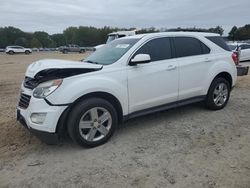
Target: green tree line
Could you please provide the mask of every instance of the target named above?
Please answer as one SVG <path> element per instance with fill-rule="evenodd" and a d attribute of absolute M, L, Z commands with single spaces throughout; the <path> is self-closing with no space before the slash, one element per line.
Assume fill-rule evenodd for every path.
<path fill-rule="evenodd" d="M 177 27 L 179 28 L 169 29 L 165 31 L 181 31 L 196 32 L 203 32 L 216 33 L 222 35 L 223 35 L 224 31 L 224 29 L 220 26 L 216 26 L 218 27 L 206 29 L 202 28 L 195 28 L 197 27 L 189 28 L 185 28 Z"/>
<path fill-rule="evenodd" d="M 232 41 L 241 40 L 249 40 L 250 38 L 250 24 L 248 24 L 242 27 L 237 28 L 236 26 L 233 27 L 229 33 L 229 37 L 228 35 L 229 40 L 234 40 Z"/>
<path fill-rule="evenodd" d="M 77 27 L 69 27 L 60 34 L 54 34 L 50 35 L 46 32 L 42 31 L 38 31 L 31 33 L 25 32 L 17 28 L 9 26 L 11 27 L 0 27 L 0 48 L 4 48 L 10 45 L 18 45 L 26 47 L 39 48 L 50 48 L 57 47 L 68 44 L 77 44 L 81 46 L 94 46 L 100 44 L 105 43 L 108 33 L 110 33 L 118 30 L 118 28 L 102 27 L 104 28 L 87 27 L 83 26 Z"/>
<path fill-rule="evenodd" d="M 33 33 L 25 32 L 17 28 L 9 26 L 10 27 L 0 27 L 0 48 L 4 48 L 10 45 L 18 45 L 26 47 L 39 48 L 50 48 L 57 47 L 68 44 L 77 44 L 81 46 L 95 46 L 99 44 L 103 44 L 107 39 L 107 35 L 112 32 L 120 30 L 133 30 L 136 28 L 123 29 L 125 28 L 114 28 L 106 26 L 102 28 L 88 27 L 84 26 L 76 27 L 69 27 L 63 31 L 63 33 L 54 34 L 50 35 L 46 32 L 42 31 L 37 31 Z M 188 31 L 209 32 L 218 33 L 222 35 L 224 31 L 222 27 L 218 26 L 216 27 L 207 29 L 199 28 L 186 28 L 164 29 L 155 29 L 154 27 L 141 29 L 137 31 L 138 34 L 165 31 Z M 234 40 L 243 40 L 250 39 L 250 25 L 246 25 L 238 28 L 235 25 L 229 33 L 229 39 Z"/>

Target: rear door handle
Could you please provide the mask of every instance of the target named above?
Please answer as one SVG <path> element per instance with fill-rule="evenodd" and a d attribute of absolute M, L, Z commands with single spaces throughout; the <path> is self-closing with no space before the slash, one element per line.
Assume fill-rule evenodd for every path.
<path fill-rule="evenodd" d="M 169 65 L 166 70 L 168 71 L 175 70 L 177 67 L 173 65 Z"/>

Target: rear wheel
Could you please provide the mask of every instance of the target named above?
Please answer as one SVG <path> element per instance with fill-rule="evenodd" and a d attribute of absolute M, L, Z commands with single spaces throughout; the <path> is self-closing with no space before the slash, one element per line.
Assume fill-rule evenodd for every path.
<path fill-rule="evenodd" d="M 118 124 L 117 113 L 115 109 L 108 101 L 98 98 L 92 98 L 80 102 L 75 106 L 69 115 L 68 124 L 68 131 L 71 138 L 77 143 L 82 146 L 89 147 L 94 147 L 105 143 L 111 137 L 115 130 Z"/>
<path fill-rule="evenodd" d="M 27 55 L 31 54 L 30 53 L 30 51 L 26 50 L 25 53 Z"/>
<path fill-rule="evenodd" d="M 231 88 L 229 83 L 225 78 L 217 77 L 219 78 L 215 78 L 210 87 L 205 102 L 208 109 L 215 110 L 219 110 L 225 107 L 229 99 L 230 95 Z"/>
<path fill-rule="evenodd" d="M 83 53 L 86 51 L 83 49 L 82 49 L 78 52 Z"/>

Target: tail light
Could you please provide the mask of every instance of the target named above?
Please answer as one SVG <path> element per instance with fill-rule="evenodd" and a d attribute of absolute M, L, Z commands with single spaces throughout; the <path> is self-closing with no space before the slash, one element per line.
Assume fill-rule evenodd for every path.
<path fill-rule="evenodd" d="M 239 59 L 238 54 L 234 52 L 232 55 L 232 58 L 236 66 L 237 65 L 239 64 Z"/>

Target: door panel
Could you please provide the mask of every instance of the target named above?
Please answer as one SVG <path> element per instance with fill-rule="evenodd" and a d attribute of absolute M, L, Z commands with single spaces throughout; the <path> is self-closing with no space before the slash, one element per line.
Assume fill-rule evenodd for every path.
<path fill-rule="evenodd" d="M 133 112 L 165 104 L 177 101 L 178 95 L 178 65 L 172 63 L 171 60 L 162 60 L 164 61 L 154 62 L 143 65 L 132 66 L 127 68 L 128 74 L 129 101 L 130 113 Z"/>
<path fill-rule="evenodd" d="M 20 47 L 19 47 L 16 49 L 17 53 L 23 53 L 24 51 L 24 49 Z"/>
<path fill-rule="evenodd" d="M 76 45 L 74 45 L 73 52 L 79 52 L 79 47 Z"/>
<path fill-rule="evenodd" d="M 134 66 L 128 66 L 127 70 L 128 78 L 129 105 L 129 113 L 169 103 L 177 101 L 178 95 L 178 64 L 172 60 L 172 53 L 170 39 L 166 37 L 159 38 L 153 39 L 144 44 L 133 56 L 133 57 L 138 54 L 148 54 L 151 58 L 151 62 L 147 64 L 141 64 Z"/>
<path fill-rule="evenodd" d="M 22 47 L 20 50 L 21 53 L 24 53 L 25 51 L 24 47 L 23 49 Z"/>
<path fill-rule="evenodd" d="M 191 57 L 183 58 L 179 59 L 179 68 L 180 72 L 179 79 L 179 98 L 177 99 L 181 100 L 190 98 L 198 96 L 204 95 L 203 90 L 204 92 L 204 83 L 208 70 L 212 63 L 212 60 L 208 57 L 202 56 L 198 57 Z"/>
<path fill-rule="evenodd" d="M 241 49 L 240 60 L 244 61 L 245 60 L 250 60 L 250 49 L 243 49 L 242 51 Z"/>
<path fill-rule="evenodd" d="M 213 61 L 209 55 L 210 49 L 198 39 L 191 37 L 174 37 L 174 43 L 176 54 L 176 61 L 178 61 L 179 67 L 179 95 L 178 100 L 181 100 L 203 95 L 204 89 L 204 84 L 207 72 Z"/>

